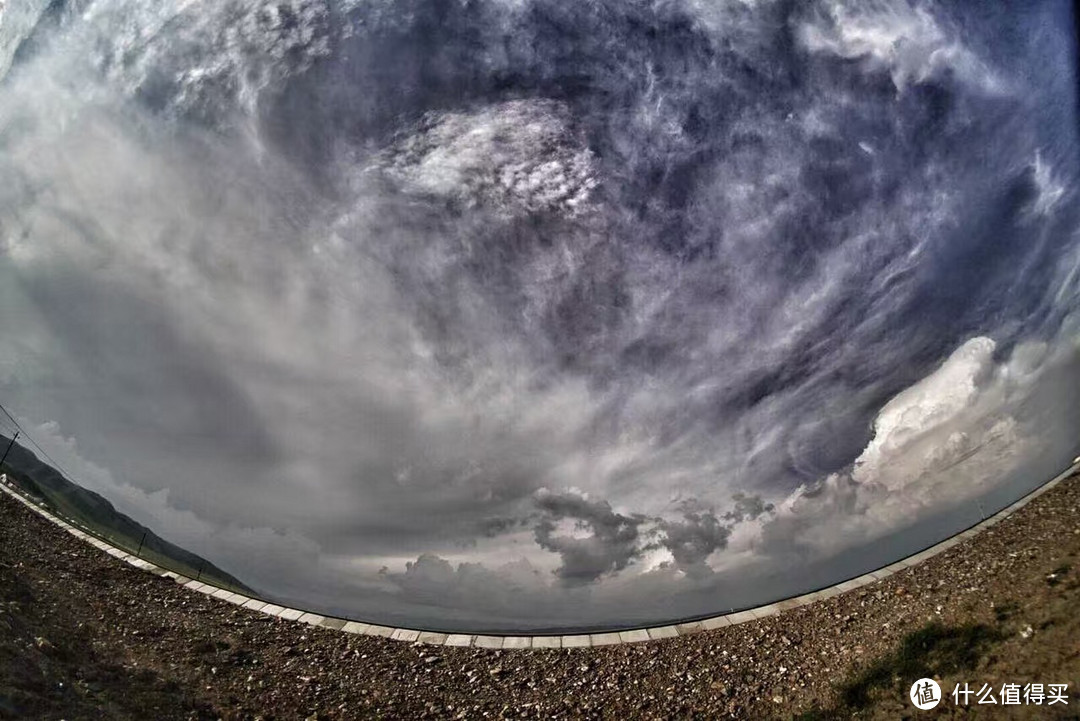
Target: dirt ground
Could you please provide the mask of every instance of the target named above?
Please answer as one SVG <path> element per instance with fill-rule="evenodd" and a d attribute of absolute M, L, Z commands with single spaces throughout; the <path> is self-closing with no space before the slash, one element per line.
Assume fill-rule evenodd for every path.
<path fill-rule="evenodd" d="M 347 634 L 267 617 L 181 588 L 169 580 L 140 572 L 85 544 L 4 495 L 0 496 L 0 719 L 240 719 L 607 718 L 765 719 L 1080 718 L 1080 476 L 1072 477 L 993 528 L 919 566 L 835 598 L 759 621 L 664 641 L 589 649 L 506 651 L 436 647 Z M 1066 704 L 1002 706 L 1001 684 L 1067 684 Z M 925 676 L 938 680 L 946 697 L 933 711 L 918 711 L 907 698 L 912 682 Z M 971 688 L 970 706 L 957 706 L 950 695 L 956 684 Z M 976 704 L 984 683 L 992 686 L 997 705 Z"/>

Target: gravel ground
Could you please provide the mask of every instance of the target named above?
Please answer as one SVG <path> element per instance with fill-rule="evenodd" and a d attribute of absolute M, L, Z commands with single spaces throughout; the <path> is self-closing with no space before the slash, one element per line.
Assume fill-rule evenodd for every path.
<path fill-rule="evenodd" d="M 592 649 L 501 651 L 424 646 L 349 634 L 266 617 L 179 587 L 171 581 L 140 572 L 87 545 L 0 493 L 0 719 L 228 719 L 609 718 L 794 719 L 945 717 L 1080 718 L 1080 482 L 1075 475 L 995 527 L 918 566 L 843 595 L 770 618 L 675 639 Z M 906 698 L 912 681 L 925 675 L 939 680 L 948 694 L 956 683 L 1068 683 L 1068 705 L 961 708 L 948 699 L 933 712 L 917 712 Z"/>

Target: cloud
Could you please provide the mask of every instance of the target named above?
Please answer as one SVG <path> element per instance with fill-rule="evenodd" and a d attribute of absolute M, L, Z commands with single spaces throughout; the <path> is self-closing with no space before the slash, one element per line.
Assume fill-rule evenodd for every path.
<path fill-rule="evenodd" d="M 597 183 L 592 156 L 570 129 L 568 109 L 564 105 L 547 101 L 516 100 L 470 113 L 448 113 L 429 115 L 417 127 L 404 131 L 400 141 L 381 154 L 380 164 L 369 168 L 365 172 L 379 170 L 400 183 L 406 192 L 438 196 L 467 206 L 479 203 L 492 204 L 502 211 L 511 213 L 553 211 L 573 214 L 584 210 L 590 194 Z"/>
<path fill-rule="evenodd" d="M 495 537 L 509 532 L 518 527 L 527 523 L 528 519 L 509 517 L 493 517 L 484 519 L 479 523 L 481 533 L 487 537 Z"/>
<path fill-rule="evenodd" d="M 958 32 L 946 26 L 940 17 L 922 4 L 901 0 L 897 2 L 867 2 L 853 3 L 840 1 L 820 4 L 811 12 L 812 19 L 799 25 L 796 34 L 803 46 L 812 53 L 824 53 L 862 62 L 868 68 L 888 71 L 897 91 L 903 91 L 907 86 L 939 78 L 950 71 L 975 86 L 988 91 L 1001 91 L 1001 82 L 990 69 L 961 42 Z"/>
<path fill-rule="evenodd" d="M 681 521 L 660 521 L 659 528 L 664 534 L 661 544 L 670 552 L 675 563 L 681 569 L 689 573 L 698 573 L 708 570 L 705 561 L 710 555 L 726 546 L 731 530 L 729 526 L 722 524 L 715 514 L 708 512 L 687 512 Z"/>
<path fill-rule="evenodd" d="M 1067 321 L 1056 344 L 1033 343 L 1017 345 L 1005 359 L 994 359 L 995 342 L 980 336 L 963 343 L 934 372 L 886 402 L 874 422 L 874 436 L 849 471 L 833 474 L 812 484 L 802 486 L 777 504 L 776 515 L 761 526 L 762 553 L 782 557 L 798 543 L 802 552 L 820 557 L 894 532 L 917 520 L 967 504 L 1026 468 L 1024 487 L 1051 477 L 1075 440 L 1060 422 L 1074 414 L 1065 409 L 1079 397 L 1072 379 L 1080 364 L 1075 321 Z"/>
<path fill-rule="evenodd" d="M 1068 33 L 999 32 L 1001 20 L 985 19 L 987 38 L 927 6 L 694 2 L 592 6 L 548 2 L 332 6 L 319 2 L 148 5 L 118 0 L 94 5 L 21 60 L 0 86 L 0 396 L 43 435 L 79 440 L 71 472 L 165 534 L 274 592 L 381 617 L 550 623 L 704 612 L 743 593 L 769 594 L 766 568 L 784 579 L 798 553 L 825 555 L 931 514 L 941 503 L 996 489 L 1006 470 L 1060 457 L 1078 423 L 1066 405 L 1038 394 L 1067 396 L 1064 319 L 1077 305 L 1078 250 L 1067 187 L 1076 163 L 1063 149 L 1072 105 L 1021 94 L 1022 87 L 1051 93 L 1041 67 L 1069 67 Z M 977 80 L 985 66 L 1006 90 L 991 98 Z M 1061 428 L 1049 446 L 1032 443 L 1035 428 Z M 1037 48 L 1008 39 L 1043 36 Z"/>
<path fill-rule="evenodd" d="M 724 518 L 735 522 L 752 521 L 763 515 L 774 511 L 774 505 L 766 502 L 759 496 L 749 496 L 740 492 L 733 495 L 735 506 L 732 510 L 725 514 Z"/>
<path fill-rule="evenodd" d="M 1036 191 L 1034 200 L 1029 212 L 1037 216 L 1047 216 L 1069 191 L 1059 179 L 1054 177 L 1052 168 L 1042 160 L 1040 153 L 1036 153 L 1035 158 L 1031 166 L 1034 186 Z"/>
<path fill-rule="evenodd" d="M 571 491 L 559 493 L 541 489 L 534 496 L 534 503 L 545 515 L 534 527 L 535 540 L 540 547 L 559 554 L 563 563 L 555 573 L 561 580 L 570 585 L 593 582 L 605 575 L 615 573 L 624 569 L 641 556 L 639 528 L 647 519 L 643 516 L 627 516 L 614 512 L 607 501 L 594 501 Z M 588 534 L 580 537 L 558 532 L 557 522 L 564 519 L 574 521 L 577 527 L 587 529 Z"/>
<path fill-rule="evenodd" d="M 967 440 L 969 435 L 959 430 L 942 433 L 944 428 L 966 414 L 979 396 L 987 391 L 985 386 L 994 370 L 993 353 L 996 345 L 990 338 L 980 337 L 968 341 L 950 355 L 938 370 L 896 396 L 883 407 L 874 422 L 874 438 L 854 463 L 853 479 L 858 483 L 877 483 L 892 491 L 901 491 L 907 483 L 915 482 L 929 470 L 956 460 L 969 451 Z M 1009 421 L 999 419 L 994 425 L 988 438 L 991 442 L 1012 425 Z M 915 449 L 928 438 L 932 447 L 922 454 Z M 912 466 L 912 457 L 921 459 L 921 465 Z M 907 463 L 897 467 L 900 459 L 909 459 Z M 947 443 L 941 445 L 943 436 Z"/>
<path fill-rule="evenodd" d="M 65 436 L 57 422 L 34 424 L 26 418 L 18 418 L 20 424 L 52 459 L 84 487 L 100 494 L 113 502 L 117 509 L 150 527 L 162 537 L 198 554 L 211 557 L 226 570 L 240 574 L 256 589 L 271 587 L 279 591 L 303 592 L 318 580 L 301 569 L 317 565 L 320 554 L 319 546 L 293 530 L 282 530 L 265 526 L 246 526 L 236 523 L 216 524 L 190 511 L 178 508 L 172 503 L 168 488 L 150 492 L 130 484 L 119 481 L 107 470 L 83 458 L 76 440 Z M 295 564 L 288 582 L 283 585 L 277 578 L 282 557 Z"/>

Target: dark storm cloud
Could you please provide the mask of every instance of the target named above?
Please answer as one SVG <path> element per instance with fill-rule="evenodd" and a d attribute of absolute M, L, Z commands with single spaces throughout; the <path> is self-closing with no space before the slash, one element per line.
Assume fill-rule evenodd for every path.
<path fill-rule="evenodd" d="M 491 517 L 483 519 L 479 524 L 480 533 L 485 537 L 492 538 L 512 531 L 528 524 L 530 519 L 528 518 L 508 517 Z"/>
<path fill-rule="evenodd" d="M 561 580 L 570 585 L 593 582 L 605 575 L 623 570 L 643 553 L 639 545 L 639 527 L 648 519 L 642 515 L 627 516 L 614 512 L 608 502 L 589 499 L 572 492 L 556 493 L 542 490 L 534 496 L 535 506 L 546 515 L 534 526 L 534 536 L 540 547 L 559 554 L 562 562 L 556 573 Z M 557 521 L 571 520 L 576 528 L 589 533 L 584 537 L 557 533 Z"/>
<path fill-rule="evenodd" d="M 664 548 L 671 552 L 676 564 L 683 570 L 689 573 L 711 572 L 703 563 L 712 553 L 725 547 L 731 532 L 730 527 L 722 523 L 716 515 L 710 512 L 687 512 L 681 521 L 662 520 L 658 526 L 665 535 L 661 542 Z"/>
<path fill-rule="evenodd" d="M 750 495 L 740 492 L 733 495 L 735 504 L 732 510 L 724 514 L 724 518 L 737 523 L 746 520 L 755 520 L 764 514 L 773 512 L 774 508 L 773 503 L 767 503 L 759 495 Z"/>

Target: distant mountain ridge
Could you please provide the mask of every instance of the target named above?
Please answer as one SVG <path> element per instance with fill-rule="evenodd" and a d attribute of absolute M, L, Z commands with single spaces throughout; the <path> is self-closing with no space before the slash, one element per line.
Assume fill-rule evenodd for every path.
<path fill-rule="evenodd" d="M 62 473 L 16 442 L 0 470 L 8 475 L 8 480 L 25 493 L 40 499 L 51 509 L 61 515 L 85 525 L 89 531 L 116 545 L 146 560 L 184 575 L 249 595 L 259 595 L 255 591 L 209 561 L 162 538 L 150 529 L 117 510 L 112 503 L 99 494 L 84 488 L 64 477 Z M 0 434 L 0 449 L 6 449 L 11 439 Z"/>

